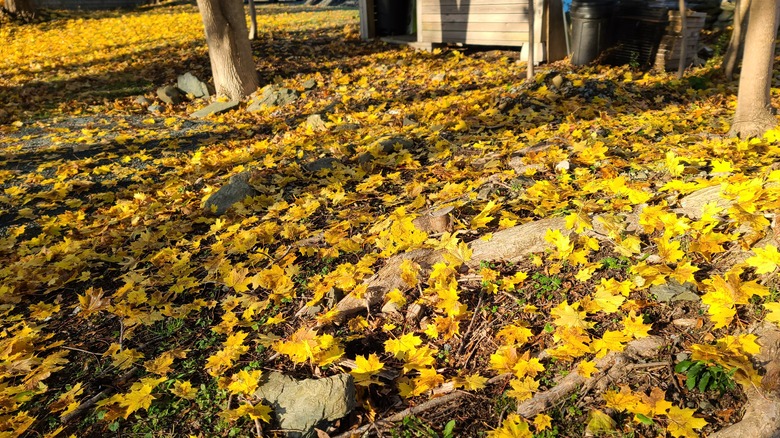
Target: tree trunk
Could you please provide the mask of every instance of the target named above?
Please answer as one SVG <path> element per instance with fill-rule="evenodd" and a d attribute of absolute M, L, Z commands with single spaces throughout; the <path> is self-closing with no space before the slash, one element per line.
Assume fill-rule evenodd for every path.
<path fill-rule="evenodd" d="M 238 0 L 196 0 L 200 11 L 204 25 L 215 88 L 218 95 L 227 97 L 232 100 L 240 100 L 255 91 L 258 87 L 259 83 L 250 45 L 242 1 Z"/>
<path fill-rule="evenodd" d="M 745 37 L 744 30 L 747 23 L 748 9 L 752 0 L 738 0 L 734 12 L 734 19 L 733 30 L 729 44 L 722 63 L 725 78 L 729 81 L 733 79 L 733 74 L 742 51 Z"/>
<path fill-rule="evenodd" d="M 681 41 L 680 58 L 678 68 L 677 78 L 682 79 L 686 67 L 687 49 L 686 51 L 687 41 L 687 13 L 685 5 L 685 0 L 679 0 L 679 7 L 681 31 Z"/>
<path fill-rule="evenodd" d="M 257 29 L 256 8 L 253 0 L 248 0 L 249 7 L 250 23 L 249 36 L 249 40 L 255 40 L 257 37 Z"/>
<path fill-rule="evenodd" d="M 5 0 L 5 9 L 11 14 L 24 20 L 28 20 L 34 18 L 36 14 L 36 7 L 33 0 Z"/>
<path fill-rule="evenodd" d="M 752 0 L 750 6 L 742 69 L 740 76 L 736 111 L 730 132 L 730 136 L 738 136 L 744 138 L 761 136 L 764 132 L 775 127 L 777 122 L 770 100 L 770 89 L 772 76 L 777 29 L 780 0 Z"/>

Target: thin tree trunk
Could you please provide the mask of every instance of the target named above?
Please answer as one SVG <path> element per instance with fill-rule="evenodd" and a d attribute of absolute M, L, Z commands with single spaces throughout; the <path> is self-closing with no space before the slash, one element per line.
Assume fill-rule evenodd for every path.
<path fill-rule="evenodd" d="M 5 0 L 5 9 L 10 13 L 15 16 L 24 20 L 28 20 L 34 18 L 36 14 L 37 10 L 33 0 Z"/>
<path fill-rule="evenodd" d="M 686 51 L 687 41 L 687 13 L 685 5 L 685 0 L 679 0 L 679 7 L 681 31 L 681 41 L 680 58 L 678 68 L 677 78 L 680 79 L 683 77 L 686 66 L 687 50 Z"/>
<path fill-rule="evenodd" d="M 529 31 L 528 46 L 529 48 L 527 60 L 527 80 L 530 81 L 534 80 L 534 65 L 535 43 L 535 23 L 534 0 L 529 0 L 528 8 L 529 24 Z"/>
<path fill-rule="evenodd" d="M 770 100 L 770 90 L 773 68 L 778 19 L 778 12 L 780 12 L 780 0 L 753 0 L 749 9 L 749 17 L 745 42 L 745 50 L 740 77 L 736 111 L 731 129 L 730 135 L 744 138 L 761 136 L 765 132 L 777 125 L 777 120 L 773 113 Z"/>
<path fill-rule="evenodd" d="M 239 100 L 247 96 L 256 90 L 259 84 L 248 36 L 242 0 L 196 0 L 203 20 L 214 82 L 217 94 L 221 96 L 225 96 L 232 100 Z"/>
<path fill-rule="evenodd" d="M 734 12 L 734 17 L 733 30 L 729 44 L 722 63 L 725 78 L 729 81 L 733 79 L 733 74 L 742 51 L 745 37 L 744 29 L 746 28 L 748 16 L 748 9 L 752 0 L 738 0 Z"/>
<path fill-rule="evenodd" d="M 253 0 L 248 0 L 249 7 L 250 23 L 250 27 L 248 36 L 249 40 L 255 40 L 257 37 L 257 27 L 256 8 Z"/>

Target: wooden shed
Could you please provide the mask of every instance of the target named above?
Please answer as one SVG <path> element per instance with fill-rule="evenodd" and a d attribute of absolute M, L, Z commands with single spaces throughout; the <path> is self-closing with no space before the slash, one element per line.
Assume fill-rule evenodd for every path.
<path fill-rule="evenodd" d="M 49 9 L 93 10 L 108 9 L 131 8 L 137 7 L 150 2 L 147 0 L 34 0 L 37 7 Z"/>
<path fill-rule="evenodd" d="M 393 42 L 405 42 L 420 49 L 429 49 L 435 44 L 456 44 L 519 47 L 527 45 L 530 35 L 530 31 L 529 0 L 412 0 L 412 25 L 407 27 L 407 31 L 399 35 L 383 35 L 378 24 L 388 17 L 383 17 L 384 10 L 378 2 L 385 2 L 393 0 L 360 0 L 361 36 L 365 39 L 381 37 Z M 552 61 L 563 59 L 566 55 L 565 28 L 561 0 L 534 0 L 534 38 L 536 48 L 534 55 L 535 61 Z"/>

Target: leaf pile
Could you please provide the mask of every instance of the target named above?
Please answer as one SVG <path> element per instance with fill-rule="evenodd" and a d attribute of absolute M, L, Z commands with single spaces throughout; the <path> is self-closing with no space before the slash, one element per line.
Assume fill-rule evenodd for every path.
<path fill-rule="evenodd" d="M 780 260 L 774 216 L 780 207 L 777 132 L 751 142 L 722 138 L 735 105 L 734 84 L 719 84 L 710 66 L 691 72 L 689 81 L 617 68 L 544 67 L 530 84 L 514 52 L 443 50 L 426 53 L 358 40 L 355 10 L 315 11 L 289 6 L 262 6 L 260 37 L 253 47 L 263 81 L 303 92 L 298 102 L 253 113 L 238 111 L 197 123 L 186 117 L 199 103 L 167 107 L 163 114 L 150 114 L 133 99 L 189 70 L 204 78 L 209 64 L 199 16 L 193 6 L 162 6 L 134 12 L 70 14 L 37 25 L 0 27 L 5 44 L 0 83 L 0 133 L 0 316 L 0 434 L 102 434 L 119 430 L 208 436 L 253 433 L 273 412 L 254 396 L 265 369 L 276 369 L 299 378 L 351 372 L 359 386 L 359 410 L 336 426 L 339 433 L 457 388 L 485 397 L 428 418 L 464 437 L 487 431 L 494 436 L 577 436 L 588 430 L 693 437 L 739 420 L 740 389 L 719 396 L 694 392 L 673 368 L 678 353 L 728 372 L 743 386 L 761 382 L 750 358 L 760 351 L 755 336 L 741 329 L 759 321 L 780 322 L 775 275 Z M 586 394 L 528 420 L 512 413 L 516 405 L 553 386 L 564 374 L 599 375 L 597 360 L 651 334 L 667 339 L 670 366 L 650 367 L 598 394 Z M 524 223 L 551 217 L 565 218 L 566 228 L 545 233 L 546 250 L 518 263 L 484 259 L 474 268 L 470 243 Z M 342 296 L 363 298 L 372 293 L 366 283 L 392 256 L 420 249 L 443 249 L 444 258 L 428 268 L 408 259 L 400 267 L 404 287 L 388 292 L 380 305 L 344 320 L 335 309 Z M 246 171 L 256 192 L 222 216 L 213 216 L 202 205 L 231 175 Z M 656 300 L 650 288 L 668 283 L 692 285 L 702 302 L 667 303 Z M 417 216 L 452 207 L 452 228 L 431 234 L 415 226 Z M 685 196 L 708 188 L 719 193 L 691 215 L 679 209 Z M 504 388 L 487 380 L 504 373 L 510 377 Z M 326 125 L 318 128 L 305 120 L 320 113 Z M 86 413 L 78 407 L 99 394 Z M 305 92 L 307 79 L 318 85 Z"/>

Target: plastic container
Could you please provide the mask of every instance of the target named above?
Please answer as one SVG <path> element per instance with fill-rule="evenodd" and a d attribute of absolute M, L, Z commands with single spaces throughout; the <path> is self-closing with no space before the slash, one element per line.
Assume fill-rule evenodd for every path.
<path fill-rule="evenodd" d="M 410 24 L 413 18 L 413 0 L 375 0 L 376 27 L 378 36 L 391 36 L 408 34 L 410 30 Z"/>
<path fill-rule="evenodd" d="M 572 0 L 570 12 L 572 26 L 572 48 L 573 52 L 571 62 L 575 65 L 584 65 L 596 59 L 602 51 L 608 47 L 610 42 L 609 33 L 611 19 L 617 4 L 614 0 Z"/>

